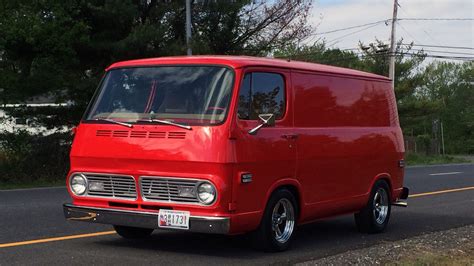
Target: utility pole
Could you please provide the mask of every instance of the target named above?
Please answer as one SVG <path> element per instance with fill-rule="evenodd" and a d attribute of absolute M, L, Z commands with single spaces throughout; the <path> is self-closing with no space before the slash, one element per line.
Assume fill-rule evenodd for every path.
<path fill-rule="evenodd" d="M 444 131 L 443 124 L 442 122 L 440 123 L 441 129 L 441 137 L 442 143 L 443 157 L 445 154 L 445 150 L 444 135 Z"/>
<path fill-rule="evenodd" d="M 190 41 L 191 43 L 191 4 L 191 0 L 186 0 L 186 39 L 187 51 L 187 55 L 192 55 L 192 51 Z"/>
<path fill-rule="evenodd" d="M 394 90 L 395 88 L 395 81 L 394 83 L 395 77 L 395 66 L 396 38 L 395 40 L 397 14 L 398 10 L 398 0 L 394 0 L 392 22 L 391 35 L 390 42 L 391 40 L 390 51 L 390 55 L 389 74 L 389 78 L 392 79 L 392 86 Z"/>

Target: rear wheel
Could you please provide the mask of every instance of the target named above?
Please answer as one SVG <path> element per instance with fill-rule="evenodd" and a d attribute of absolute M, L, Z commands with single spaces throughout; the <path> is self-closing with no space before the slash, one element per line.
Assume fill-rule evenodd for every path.
<path fill-rule="evenodd" d="M 257 248 L 267 251 L 282 251 L 288 249 L 294 234 L 296 228 L 297 206 L 294 195 L 286 189 L 280 189 L 273 193 L 267 205 L 259 227 L 255 233 L 255 244 L 258 245 Z"/>
<path fill-rule="evenodd" d="M 359 212 L 355 214 L 355 222 L 357 227 L 360 232 L 369 233 L 379 233 L 384 231 L 389 221 L 391 211 L 390 192 L 387 182 L 383 180 L 377 181 L 372 189 L 369 200 L 366 206 Z"/>
<path fill-rule="evenodd" d="M 154 230 L 155 229 L 141 228 L 134 227 L 122 226 L 114 225 L 114 228 L 117 233 L 118 234 L 122 237 L 128 239 L 139 239 L 147 237 L 151 235 Z"/>

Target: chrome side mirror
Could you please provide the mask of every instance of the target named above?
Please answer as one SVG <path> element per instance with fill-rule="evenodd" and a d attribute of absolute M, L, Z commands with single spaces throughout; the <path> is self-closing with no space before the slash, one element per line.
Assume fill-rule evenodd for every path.
<path fill-rule="evenodd" d="M 251 135 L 255 135 L 258 131 L 261 128 L 265 126 L 266 127 L 275 126 L 275 118 L 274 114 L 270 114 L 272 113 L 268 114 L 259 114 L 258 116 L 261 121 L 261 124 L 260 124 L 254 128 L 249 130 L 248 133 Z"/>

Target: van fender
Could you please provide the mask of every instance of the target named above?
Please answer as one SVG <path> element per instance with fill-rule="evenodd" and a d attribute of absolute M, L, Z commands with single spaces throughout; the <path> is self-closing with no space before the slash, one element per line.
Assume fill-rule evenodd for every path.
<path fill-rule="evenodd" d="M 393 188 L 391 176 L 389 173 L 379 173 L 379 174 L 375 176 L 372 180 L 367 192 L 366 191 L 365 195 L 367 198 L 367 200 L 374 185 L 377 181 L 382 179 L 386 180 L 389 186 L 390 190 L 390 195 L 392 199 L 391 200 L 393 201 L 394 190 Z"/>
<path fill-rule="evenodd" d="M 302 187 L 300 183 L 297 179 L 291 178 L 282 178 L 273 183 L 269 188 L 266 193 L 265 199 L 265 203 L 264 208 L 266 208 L 266 206 L 273 192 L 277 190 L 279 187 L 288 186 L 292 186 L 296 187 L 298 194 L 299 195 L 295 195 L 297 201 L 299 206 L 298 205 L 299 211 L 299 216 L 301 216 L 302 209 L 304 206 L 304 202 L 303 198 Z M 265 209 L 261 212 L 263 213 Z"/>

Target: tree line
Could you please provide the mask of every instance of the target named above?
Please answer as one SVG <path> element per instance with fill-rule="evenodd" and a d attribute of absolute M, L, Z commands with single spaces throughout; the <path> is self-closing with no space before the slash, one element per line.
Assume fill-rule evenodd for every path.
<path fill-rule="evenodd" d="M 106 67 L 112 63 L 121 60 L 186 54 L 184 1 L 148 0 L 0 0 L 0 104 L 25 102 L 35 96 L 46 95 L 54 98 L 56 102 L 72 102 L 73 106 L 57 108 L 13 108 L 8 110 L 9 114 L 18 117 L 27 117 L 36 123 L 52 128 L 77 124 Z M 344 50 L 327 47 L 323 40 L 308 44 L 308 38 L 317 32 L 316 28 L 308 22 L 312 1 L 277 0 L 273 1 L 231 0 L 225 1 L 201 0 L 192 2 L 192 48 L 194 54 L 214 54 L 268 56 L 293 60 L 301 60 L 357 69 L 388 76 L 389 48 L 379 40 L 364 44 L 360 43 L 356 49 Z M 447 153 L 474 153 L 474 115 L 473 62 L 428 61 L 423 50 L 414 50 L 410 44 L 406 45 L 400 39 L 396 48 L 396 71 L 395 90 L 401 124 L 405 135 L 413 137 L 428 146 L 439 139 L 439 124 L 443 123 Z M 34 141 L 22 131 L 11 134 L 0 134 L 0 144 L 6 157 L 24 161 L 29 150 L 35 150 L 35 158 L 42 157 L 36 153 L 43 150 L 53 153 L 52 149 L 61 146 L 60 138 L 53 141 Z M 57 145 L 53 148 L 43 149 L 41 145 Z M 15 161 L 8 166 L 21 164 Z M 67 152 L 62 152 L 67 157 Z"/>

